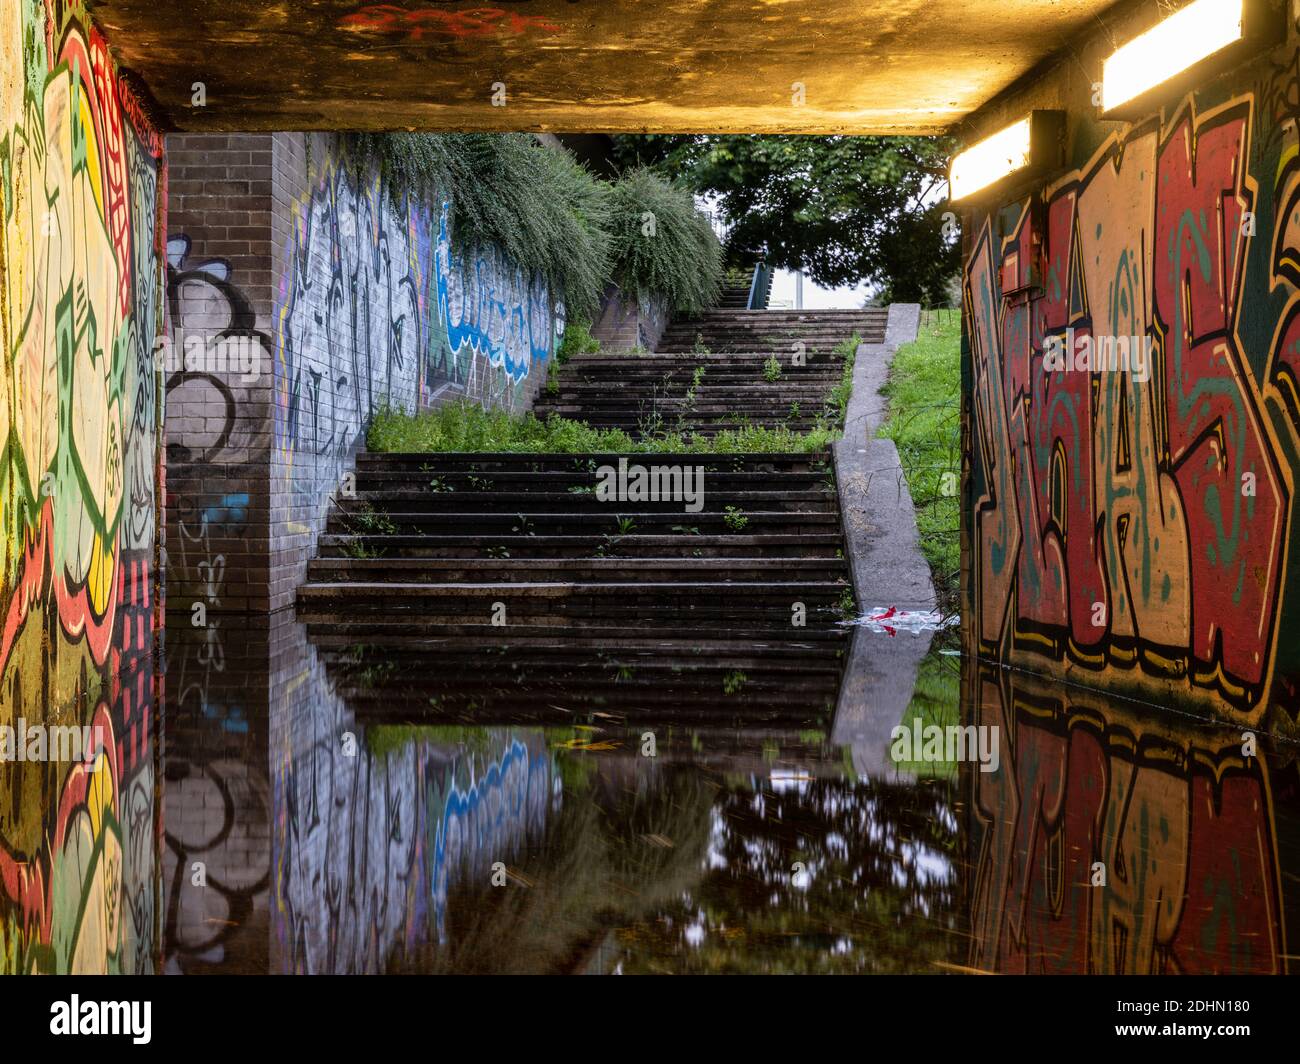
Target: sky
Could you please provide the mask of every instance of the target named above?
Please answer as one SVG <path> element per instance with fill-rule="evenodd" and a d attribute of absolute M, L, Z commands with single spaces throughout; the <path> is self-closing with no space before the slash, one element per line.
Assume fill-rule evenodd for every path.
<path fill-rule="evenodd" d="M 806 277 L 803 281 L 803 309 L 860 309 L 871 290 L 868 285 L 830 289 L 819 287 Z M 783 306 L 794 307 L 796 298 L 796 273 L 779 268 L 775 275 L 771 294 L 770 305 L 773 309 Z"/>

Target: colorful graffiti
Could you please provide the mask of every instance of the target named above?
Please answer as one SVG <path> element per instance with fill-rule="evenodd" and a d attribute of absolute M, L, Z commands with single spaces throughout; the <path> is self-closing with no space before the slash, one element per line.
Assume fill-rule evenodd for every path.
<path fill-rule="evenodd" d="M 1259 270 L 1259 247 L 1270 243 L 1268 204 L 1253 173 L 1277 172 L 1286 183 L 1294 144 L 1277 170 L 1258 157 L 1273 117 L 1261 115 L 1252 94 L 1203 108 L 1194 100 L 1108 138 L 1084 165 L 1031 198 L 977 218 L 965 272 L 966 340 L 973 387 L 968 453 L 969 572 L 967 629 L 982 652 L 1036 668 L 1057 661 L 1115 689 L 1227 706 L 1248 719 L 1262 714 L 1278 676 L 1278 638 L 1289 538 L 1293 533 L 1295 403 L 1286 404 L 1295 342 L 1287 329 L 1260 330 L 1257 319 L 1274 314 L 1268 295 L 1300 248 L 1280 214 L 1276 272 Z M 1150 340 L 1152 366 L 1065 372 L 1043 358 L 1046 346 L 1067 336 L 1105 343 L 1114 336 Z"/>
<path fill-rule="evenodd" d="M 24 0 L 5 5 L 0 28 L 0 220 L 0 314 L 4 359 L 0 367 L 0 525 L 0 724 L 95 725 L 110 739 L 75 762 L 0 763 L 0 968 L 45 971 L 149 970 L 153 962 L 153 857 L 157 828 L 152 782 L 153 652 L 156 593 L 153 559 L 158 501 L 157 393 L 152 351 L 161 312 L 158 270 L 163 192 L 162 143 L 111 60 L 105 41 L 76 4 Z"/>
<path fill-rule="evenodd" d="M 445 939 L 450 887 L 477 875 L 487 885 L 491 863 L 514 859 L 527 839 L 542 832 L 552 796 L 551 755 L 537 742 L 526 743 L 503 732 L 491 753 L 465 754 L 423 736 L 419 728 L 378 729 L 378 736 L 351 733 L 360 745 L 348 755 L 343 725 L 330 726 L 317 708 L 310 716 L 318 731 L 310 746 L 300 740 L 309 722 L 300 719 L 285 741 L 294 745 L 273 772 L 274 830 L 274 924 L 279 951 L 273 970 L 297 973 L 374 973 L 389 970 L 403 958 Z"/>
<path fill-rule="evenodd" d="M 276 312 L 273 483 L 288 512 L 272 514 L 272 535 L 309 533 L 315 528 L 374 412 L 384 406 L 416 411 L 460 395 L 507 410 L 521 410 L 540 385 L 562 318 L 542 278 L 529 278 L 490 246 L 462 256 L 451 249 L 449 207 L 429 208 L 410 196 L 396 202 L 377 174 L 359 184 L 354 172 L 331 157 L 303 199 L 294 205 L 290 239 Z"/>
<path fill-rule="evenodd" d="M 431 8 L 410 10 L 391 4 L 368 5 L 339 20 L 339 26 L 351 32 L 366 33 L 399 34 L 409 41 L 418 42 L 430 37 L 437 39 L 468 39 L 529 34 L 533 32 L 552 33 L 563 29 L 545 16 L 522 14 L 497 7 L 480 7 L 456 11 Z"/>
<path fill-rule="evenodd" d="M 1118 710 L 1112 701 L 1080 691 L 1063 697 L 1060 686 L 1019 674 L 1008 688 L 1005 670 L 974 667 L 972 704 L 980 725 L 999 728 L 1015 758 L 994 774 L 971 772 L 972 968 L 1015 973 L 1161 974 L 1282 973 L 1287 968 L 1281 916 L 1282 899 L 1268 765 L 1262 757 L 1243 757 L 1240 731 L 1170 730 L 1141 709 Z"/>

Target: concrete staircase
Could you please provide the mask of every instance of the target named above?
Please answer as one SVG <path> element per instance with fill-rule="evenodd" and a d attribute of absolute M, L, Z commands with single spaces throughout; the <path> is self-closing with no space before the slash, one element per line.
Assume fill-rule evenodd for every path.
<path fill-rule="evenodd" d="M 747 309 L 752 281 L 752 276 L 740 276 L 734 277 L 728 276 L 723 285 L 718 302 L 718 308 L 743 310 Z"/>
<path fill-rule="evenodd" d="M 298 597 L 298 612 L 341 692 L 361 717 L 378 721 L 579 723 L 617 720 L 798 730 L 827 724 L 839 691 L 847 630 L 838 624 L 853 597 L 829 452 L 776 454 L 360 454 L 355 496 L 338 501 Z M 869 340 L 883 332 L 883 312 L 715 313 L 671 327 L 660 354 L 580 357 L 566 366 L 558 393 L 541 409 L 636 432 L 645 397 L 693 431 L 708 432 L 742 423 L 810 425 L 842 368 L 830 349 L 855 331 Z M 689 499 L 603 501 L 597 489 L 621 459 L 634 466 L 702 469 L 701 509 L 688 512 Z M 763 380 L 762 363 L 797 339 L 807 344 L 807 366 L 784 369 L 778 383 Z M 700 365 L 705 371 L 693 409 L 682 409 L 682 396 L 654 397 L 665 376 L 683 393 Z M 786 408 L 795 401 L 809 413 L 792 418 Z M 714 353 L 695 352 L 697 333 Z"/>
<path fill-rule="evenodd" d="M 634 435 L 673 432 L 708 434 L 749 424 L 808 432 L 819 422 L 832 388 L 841 380 L 843 365 L 833 348 L 855 334 L 867 343 L 883 341 L 887 309 L 856 311 L 752 311 L 719 309 L 669 325 L 654 354 L 608 352 L 574 357 L 557 372 L 553 388 L 542 393 L 535 408 L 539 417 L 555 414 L 603 428 L 619 428 Z"/>

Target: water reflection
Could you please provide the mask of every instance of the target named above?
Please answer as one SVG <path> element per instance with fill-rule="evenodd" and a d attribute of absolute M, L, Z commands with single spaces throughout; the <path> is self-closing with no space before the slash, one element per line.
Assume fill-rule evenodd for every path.
<path fill-rule="evenodd" d="M 193 629 L 186 613 L 168 631 L 163 730 L 153 713 L 154 666 L 147 654 L 123 655 L 108 682 L 83 681 L 73 702 L 57 713 L 20 701 L 27 722 L 92 724 L 103 738 L 70 762 L 6 759 L 0 768 L 0 956 L 5 971 L 208 972 L 1282 972 L 1289 967 L 1287 931 L 1296 926 L 1300 856 L 1296 746 L 1258 735 L 1259 756 L 1249 756 L 1240 730 L 992 667 L 864 631 L 844 650 L 780 648 L 738 682 L 738 658 L 609 650 L 567 691 L 559 668 L 514 669 L 501 651 L 485 647 L 477 678 L 459 648 L 432 643 L 389 650 L 317 641 L 289 616 Z M 986 728 L 1000 736 L 997 767 L 899 749 L 890 739 L 895 724 L 923 729 Z M 846 673 L 842 684 L 828 667 L 833 653 Z"/>
<path fill-rule="evenodd" d="M 566 695 L 557 677 L 540 668 L 537 687 L 488 652 L 476 683 L 449 649 L 314 646 L 303 627 L 284 617 L 262 630 L 169 633 L 164 949 L 168 971 L 379 972 L 639 972 L 1284 971 L 1286 925 L 1295 903 L 1295 763 L 1261 736 L 1261 757 L 1243 758 L 1241 732 L 998 669 L 963 666 L 957 656 L 857 633 L 839 703 L 820 680 L 792 684 L 784 707 L 763 696 L 752 704 L 686 668 L 675 700 L 672 659 L 661 656 L 654 684 L 605 687 L 584 680 Z M 967 762 L 894 755 L 890 729 L 912 719 L 941 728 L 972 725 L 998 729 L 1002 756 L 995 772 Z"/>
<path fill-rule="evenodd" d="M 1274 753 L 1262 739 L 1262 756 L 1244 757 L 1242 729 L 1215 726 L 994 668 L 971 669 L 969 699 L 980 724 L 1001 727 L 1010 738 L 1011 757 L 998 774 L 973 773 L 967 849 L 972 863 L 972 965 L 997 971 L 1130 973 L 1227 972 L 1271 973 L 1286 970 L 1284 925 L 1296 902 L 1295 751 L 1290 745 Z"/>

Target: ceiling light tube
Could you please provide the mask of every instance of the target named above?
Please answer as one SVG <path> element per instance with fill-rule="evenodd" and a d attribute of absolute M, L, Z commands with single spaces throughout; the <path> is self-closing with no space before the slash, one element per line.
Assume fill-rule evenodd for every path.
<path fill-rule="evenodd" d="M 1193 69 L 1203 76 L 1210 76 L 1241 57 L 1245 46 L 1264 47 L 1278 37 L 1275 14 L 1268 0 L 1195 0 L 1123 45 L 1103 62 L 1101 108 L 1104 118 L 1126 118 L 1157 109 L 1164 96 L 1184 91 L 1191 79 L 1177 76 Z"/>
<path fill-rule="evenodd" d="M 1036 110 L 956 155 L 951 163 L 949 184 L 950 200 L 960 200 L 998 188 L 1003 188 L 1017 180 L 1030 177 L 1061 165 L 1063 116 L 1059 111 Z"/>

